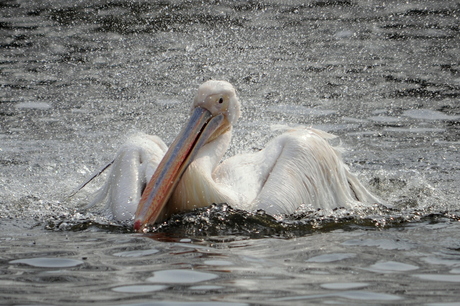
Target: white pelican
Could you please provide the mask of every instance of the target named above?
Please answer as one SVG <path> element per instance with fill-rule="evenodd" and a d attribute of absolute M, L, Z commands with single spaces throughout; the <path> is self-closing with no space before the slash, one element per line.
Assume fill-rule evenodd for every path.
<path fill-rule="evenodd" d="M 226 203 L 233 207 L 250 211 L 260 209 L 272 215 L 293 213 L 302 203 L 327 212 L 335 208 L 342 207 L 353 209 L 359 205 L 381 202 L 367 190 L 349 170 L 342 160 L 339 152 L 328 143 L 326 139 L 336 137 L 325 132 L 309 128 L 298 128 L 290 130 L 271 140 L 264 149 L 254 153 L 238 155 L 220 162 L 231 141 L 232 127 L 240 116 L 240 104 L 233 86 L 228 82 L 211 80 L 201 85 L 193 102 L 190 119 L 168 149 L 162 140 L 155 136 L 143 135 L 135 137 L 126 143 L 118 152 L 113 162 L 110 175 L 93 203 L 101 202 L 108 197 L 107 207 L 115 219 L 122 220 L 134 219 L 134 229 L 141 232 L 147 225 L 167 219 L 171 214 L 186 211 L 216 203 Z"/>

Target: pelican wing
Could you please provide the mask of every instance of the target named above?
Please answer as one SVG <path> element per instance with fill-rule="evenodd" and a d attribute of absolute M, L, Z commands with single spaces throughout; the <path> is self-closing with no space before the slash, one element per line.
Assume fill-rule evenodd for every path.
<path fill-rule="evenodd" d="M 107 199 L 106 209 L 109 215 L 117 220 L 129 220 L 133 217 L 145 186 L 152 176 L 167 149 L 165 144 L 159 137 L 141 133 L 131 138 L 119 149 L 112 165 L 111 170 L 105 183 L 98 192 L 96 196 L 88 206 L 90 207 Z"/>
<path fill-rule="evenodd" d="M 271 140 L 263 150 L 255 153 L 236 156 L 224 161 L 215 172 L 216 180 L 231 187 L 239 196 L 235 206 L 246 210 L 262 209 L 271 214 L 289 214 L 294 212 L 302 203 L 328 212 L 337 207 L 354 208 L 359 202 L 372 203 L 380 201 L 369 193 L 343 162 L 339 150 L 331 146 L 326 139 L 336 138 L 332 135 L 315 129 L 295 128 Z"/>

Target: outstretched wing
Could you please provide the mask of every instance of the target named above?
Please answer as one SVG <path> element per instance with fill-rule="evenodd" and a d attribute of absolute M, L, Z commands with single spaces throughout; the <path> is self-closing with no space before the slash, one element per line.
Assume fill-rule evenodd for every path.
<path fill-rule="evenodd" d="M 214 176 L 217 182 L 224 184 L 234 191 L 236 203 L 228 203 L 239 208 L 249 210 L 261 209 L 270 214 L 291 214 L 302 204 L 321 209 L 326 212 L 339 207 L 354 208 L 358 205 L 381 202 L 367 190 L 349 170 L 341 158 L 340 149 L 330 145 L 328 141 L 336 136 L 314 129 L 299 127 L 288 131 L 270 141 L 264 149 L 255 153 L 236 156 L 224 161 L 216 170 Z"/>
<path fill-rule="evenodd" d="M 292 213 L 302 204 L 308 205 L 329 212 L 336 208 L 342 207 L 352 209 L 361 204 L 372 204 L 380 201 L 368 191 L 350 171 L 343 161 L 339 150 L 331 146 L 327 140 L 335 137 L 333 135 L 314 129 L 295 129 L 274 139 L 274 144 L 270 143 L 266 150 L 274 146 L 281 148 L 279 155 L 263 187 L 255 200 L 256 205 L 271 214 Z"/>

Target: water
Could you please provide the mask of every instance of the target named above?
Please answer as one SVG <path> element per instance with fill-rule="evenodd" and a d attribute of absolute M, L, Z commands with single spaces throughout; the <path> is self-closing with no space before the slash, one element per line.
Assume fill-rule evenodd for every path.
<path fill-rule="evenodd" d="M 0 249 L 0 303 L 20 305 L 68 305 L 93 303 L 97 305 L 180 305 L 317 304 L 321 303 L 364 304 L 410 303 L 447 306 L 459 302 L 460 262 L 459 184 L 460 44 L 458 23 L 460 7 L 456 1 L 356 1 L 245 2 L 241 1 L 196 2 L 88 1 L 7 1 L 0 4 Z M 67 197 L 88 175 L 109 161 L 125 138 L 140 131 L 157 134 L 169 143 L 187 117 L 189 104 L 198 85 L 209 78 L 229 80 L 238 89 L 244 114 L 235 128 L 233 143 L 228 155 L 257 150 L 278 132 L 269 128 L 279 124 L 310 125 L 339 135 L 346 150 L 344 159 L 370 189 L 393 206 L 393 210 L 378 206 L 361 213 L 338 209 L 331 217 L 304 207 L 298 214 L 278 220 L 261 213 L 240 212 L 222 204 L 177 216 L 145 235 L 131 233 L 131 224 L 120 224 L 106 219 L 96 210 L 82 210 L 103 179 L 96 181 L 72 198 Z"/>

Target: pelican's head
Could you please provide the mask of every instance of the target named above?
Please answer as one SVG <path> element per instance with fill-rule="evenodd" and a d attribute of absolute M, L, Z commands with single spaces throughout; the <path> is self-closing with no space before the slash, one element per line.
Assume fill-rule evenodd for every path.
<path fill-rule="evenodd" d="M 134 224 L 135 231 L 141 231 L 149 224 L 153 224 L 157 219 L 183 174 L 201 147 L 205 144 L 214 140 L 224 133 L 227 132 L 240 116 L 240 105 L 234 88 L 229 82 L 212 80 L 204 83 L 198 88 L 198 92 L 193 103 L 191 115 L 189 121 L 182 129 L 169 148 L 144 191 L 136 212 Z"/>
<path fill-rule="evenodd" d="M 235 124 L 240 115 L 240 104 L 234 88 L 230 83 L 223 81 L 210 80 L 204 83 L 199 87 L 192 106 L 192 110 L 197 107 L 201 107 L 207 109 L 214 116 L 222 113 L 230 125 Z"/>

